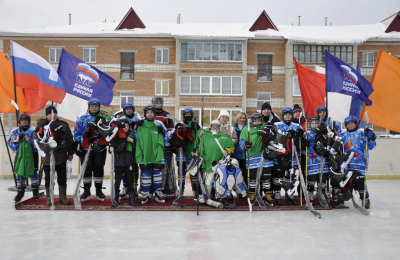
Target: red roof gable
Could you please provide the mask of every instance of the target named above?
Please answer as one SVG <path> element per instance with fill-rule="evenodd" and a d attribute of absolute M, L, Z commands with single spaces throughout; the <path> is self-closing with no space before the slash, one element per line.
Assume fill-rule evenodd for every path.
<path fill-rule="evenodd" d="M 396 32 L 400 32 L 400 12 L 398 12 L 394 14 L 380 22 L 387 26 L 385 33 Z"/>
<path fill-rule="evenodd" d="M 264 30 L 271 29 L 278 31 L 278 29 L 265 11 L 264 9 L 263 11 L 257 19 L 249 30 L 250 31 Z"/>
<path fill-rule="evenodd" d="M 116 30 L 124 29 L 147 28 L 133 9 L 132 6 L 117 27 Z"/>

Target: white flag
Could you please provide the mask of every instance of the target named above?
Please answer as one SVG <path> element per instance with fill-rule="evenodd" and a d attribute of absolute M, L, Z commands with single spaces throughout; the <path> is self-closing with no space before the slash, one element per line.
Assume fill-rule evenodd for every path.
<path fill-rule="evenodd" d="M 76 121 L 80 114 L 85 113 L 87 113 L 86 112 L 88 108 L 87 100 L 82 99 L 73 95 L 66 93 L 66 95 L 62 103 L 57 105 L 57 109 L 58 115 L 62 118 L 64 118 L 72 121 Z"/>
<path fill-rule="evenodd" d="M 328 95 L 328 109 L 329 113 L 328 116 L 334 119 L 335 119 L 339 122 L 344 122 L 344 119 L 349 115 L 352 97 L 350 96 L 334 92 L 329 92 Z M 325 74 L 325 68 L 317 65 L 315 65 L 315 71 L 322 74 Z"/>

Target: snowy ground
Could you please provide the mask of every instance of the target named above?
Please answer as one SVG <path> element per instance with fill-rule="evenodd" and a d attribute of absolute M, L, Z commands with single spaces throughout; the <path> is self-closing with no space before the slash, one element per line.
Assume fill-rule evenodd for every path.
<path fill-rule="evenodd" d="M 200 212 L 200 217 L 194 212 L 91 212 L 69 211 L 16 211 L 12 199 L 17 194 L 6 189 L 14 184 L 12 179 L 0 179 L 0 232 L 1 250 L 0 259 L 120 259 L 127 257 L 134 259 L 294 259 L 399 259 L 400 248 L 398 244 L 400 240 L 400 200 L 397 192 L 400 181 L 369 181 L 372 209 L 369 217 L 363 215 L 353 208 L 351 202 L 345 202 L 351 209 L 341 210 L 321 211 L 323 219 L 318 219 L 307 211 L 265 212 Z M 71 194 L 77 179 L 70 179 L 67 194 Z M 26 192 L 25 199 L 32 194 Z M 109 179 L 105 184 L 109 188 Z"/>

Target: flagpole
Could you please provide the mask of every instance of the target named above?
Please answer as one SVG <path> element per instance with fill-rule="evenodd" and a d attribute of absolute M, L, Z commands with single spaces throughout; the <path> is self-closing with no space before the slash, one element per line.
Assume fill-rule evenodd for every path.
<path fill-rule="evenodd" d="M 15 184 L 15 187 L 17 187 L 17 182 L 16 177 L 14 171 L 14 167 L 12 161 L 11 156 L 7 142 L 5 133 L 1 117 L 0 115 L 0 123 L 4 139 L 8 154 L 10 162 L 10 164 L 12 171 Z"/>

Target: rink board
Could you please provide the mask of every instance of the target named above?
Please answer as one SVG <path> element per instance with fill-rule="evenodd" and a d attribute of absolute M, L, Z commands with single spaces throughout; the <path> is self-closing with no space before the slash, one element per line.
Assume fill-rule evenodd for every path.
<path fill-rule="evenodd" d="M 150 200 L 142 206 L 140 198 L 135 199 L 139 207 L 134 208 L 130 206 L 128 200 L 120 200 L 120 208 L 111 208 L 111 198 L 107 195 L 104 201 L 100 201 L 93 195 L 90 200 L 85 202 L 81 202 L 83 212 L 84 211 L 196 211 L 197 209 L 195 200 L 191 197 L 182 197 L 182 198 L 178 206 L 174 207 L 172 205 L 173 199 L 168 199 L 163 203 L 156 202 L 155 200 Z M 38 201 L 36 201 L 32 198 L 28 199 L 15 205 L 16 210 L 50 210 L 50 207 L 45 205 L 46 203 L 46 197 L 40 197 Z M 303 198 L 303 206 L 300 206 L 300 201 L 297 197 L 297 205 L 288 204 L 283 198 L 281 204 L 270 207 L 267 206 L 267 210 L 262 210 L 257 204 L 253 207 L 253 211 L 279 211 L 302 210 L 308 210 L 305 206 L 305 201 Z M 221 209 L 202 204 L 199 206 L 201 211 L 249 211 L 247 200 L 241 199 L 235 199 L 236 205 L 234 209 Z M 59 203 L 58 195 L 54 197 L 55 204 L 55 210 L 75 210 L 73 198 L 72 197 L 68 197 L 71 201 L 71 205 L 63 205 Z M 313 205 L 316 210 L 331 210 L 323 208 L 316 198 Z M 339 209 L 345 209 L 349 207 L 336 208 Z"/>

